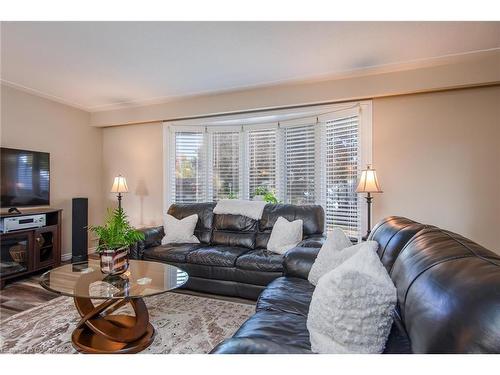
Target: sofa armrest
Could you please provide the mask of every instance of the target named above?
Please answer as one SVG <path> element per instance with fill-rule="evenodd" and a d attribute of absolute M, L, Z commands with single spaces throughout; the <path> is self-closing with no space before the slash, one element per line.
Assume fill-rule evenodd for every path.
<path fill-rule="evenodd" d="M 311 351 L 301 348 L 274 342 L 264 338 L 252 337 L 234 337 L 224 341 L 213 348 L 210 354 L 312 354 Z"/>
<path fill-rule="evenodd" d="M 284 267 L 284 276 L 297 277 L 304 279 L 307 279 L 310 270 L 321 248 L 301 247 L 296 247 L 289 250 L 285 253 L 283 265 Z"/>
<path fill-rule="evenodd" d="M 164 230 L 162 225 L 157 227 L 150 227 L 137 229 L 144 234 L 145 238 L 139 241 L 135 244 L 130 247 L 130 255 L 129 255 L 131 259 L 142 259 L 144 250 L 151 247 L 159 246 L 161 243 L 161 241 L 165 235 Z"/>
<path fill-rule="evenodd" d="M 319 235 L 312 235 L 305 239 L 296 246 L 299 247 L 304 247 L 321 248 L 325 242 L 327 237 L 321 234 L 317 234 Z"/>

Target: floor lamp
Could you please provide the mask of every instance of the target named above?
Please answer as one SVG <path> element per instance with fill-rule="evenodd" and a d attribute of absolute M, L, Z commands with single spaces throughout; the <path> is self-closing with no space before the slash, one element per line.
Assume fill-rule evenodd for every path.
<path fill-rule="evenodd" d="M 362 238 L 363 240 L 367 239 L 371 231 L 371 208 L 373 197 L 370 195 L 373 193 L 382 193 L 380 186 L 377 179 L 376 171 L 368 165 L 366 169 L 362 171 L 358 185 L 356 191 L 358 193 L 367 193 L 366 198 L 367 203 L 368 207 L 367 214 L 368 218 L 368 224 L 366 236 Z"/>
<path fill-rule="evenodd" d="M 121 207 L 122 193 L 126 193 L 128 192 L 128 188 L 125 177 L 121 176 L 123 175 L 118 175 L 118 176 L 114 178 L 114 181 L 111 190 L 112 193 L 117 193 L 118 203 L 118 208 L 121 212 Z"/>

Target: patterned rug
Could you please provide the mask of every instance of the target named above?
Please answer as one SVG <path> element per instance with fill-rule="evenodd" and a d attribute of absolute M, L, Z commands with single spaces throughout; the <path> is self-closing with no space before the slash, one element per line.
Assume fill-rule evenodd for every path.
<path fill-rule="evenodd" d="M 244 321 L 254 313 L 255 306 L 251 305 L 176 293 L 166 293 L 144 299 L 149 310 L 150 320 L 156 331 L 153 344 L 141 353 L 171 353 L 180 354 L 197 353 L 201 354 L 207 353 L 220 342 L 227 338 L 231 337 Z M 15 315 L 2 322 L 0 329 L 0 353 L 76 353 L 71 343 L 71 335 L 80 317 L 75 308 L 72 298 L 64 297 L 58 297 L 45 304 Z M 130 313 L 127 309 L 116 311 Z"/>

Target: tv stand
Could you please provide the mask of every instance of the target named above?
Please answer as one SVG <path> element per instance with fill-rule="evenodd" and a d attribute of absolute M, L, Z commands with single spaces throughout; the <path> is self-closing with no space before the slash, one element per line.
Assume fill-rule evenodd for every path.
<path fill-rule="evenodd" d="M 37 214 L 46 214 L 46 225 L 42 227 L 18 230 L 5 233 L 0 233 L 0 289 L 4 287 L 7 281 L 15 278 L 28 276 L 32 274 L 53 267 L 58 267 L 61 263 L 61 237 L 62 209 L 29 209 L 25 210 L 21 213 L 8 212 L 0 213 L 0 218 L 15 217 Z"/>

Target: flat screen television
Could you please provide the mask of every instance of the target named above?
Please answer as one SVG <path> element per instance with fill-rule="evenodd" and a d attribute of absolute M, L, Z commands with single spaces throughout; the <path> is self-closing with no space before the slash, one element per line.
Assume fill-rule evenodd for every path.
<path fill-rule="evenodd" d="M 1 207 L 22 207 L 50 205 L 50 153 L 6 148 L 0 149 L 1 168 L 0 172 L 1 176 L 0 186 L 1 192 Z"/>

